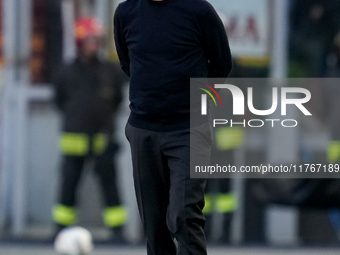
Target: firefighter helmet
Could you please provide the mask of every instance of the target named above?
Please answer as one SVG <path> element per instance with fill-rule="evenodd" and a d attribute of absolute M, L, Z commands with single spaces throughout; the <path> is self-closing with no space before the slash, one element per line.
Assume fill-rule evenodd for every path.
<path fill-rule="evenodd" d="M 75 23 L 75 36 L 78 44 L 85 40 L 85 39 L 95 37 L 100 38 L 104 35 L 103 28 L 99 22 L 95 19 L 93 17 L 85 16 L 87 17 L 82 17 L 78 19 Z"/>

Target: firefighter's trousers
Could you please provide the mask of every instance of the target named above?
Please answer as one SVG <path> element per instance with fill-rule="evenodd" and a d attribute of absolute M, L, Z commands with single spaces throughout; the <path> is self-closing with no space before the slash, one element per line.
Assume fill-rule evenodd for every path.
<path fill-rule="evenodd" d="M 67 226 L 76 224 L 77 220 L 76 203 L 77 190 L 79 185 L 86 161 L 91 158 L 94 159 L 94 170 L 99 180 L 102 193 L 104 198 L 105 208 L 103 212 L 103 219 L 106 226 L 110 228 L 119 227 L 123 225 L 127 219 L 127 210 L 121 205 L 117 187 L 116 172 L 114 161 L 114 156 L 117 150 L 115 144 L 109 141 L 108 142 L 102 137 L 98 140 L 92 139 L 93 142 L 84 141 L 79 139 L 79 134 L 77 140 L 76 136 L 68 133 L 64 133 L 61 138 L 61 149 L 63 154 L 63 161 L 62 165 L 60 190 L 58 203 L 53 209 L 53 218 L 56 223 L 62 226 Z M 87 147 L 92 147 L 92 149 L 87 149 Z M 100 136 L 93 136 L 95 138 Z"/>

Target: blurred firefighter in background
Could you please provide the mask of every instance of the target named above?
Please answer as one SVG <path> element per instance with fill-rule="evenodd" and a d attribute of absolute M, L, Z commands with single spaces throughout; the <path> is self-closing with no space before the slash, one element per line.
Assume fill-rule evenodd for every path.
<path fill-rule="evenodd" d="M 222 234 L 217 242 L 226 244 L 230 242 L 230 236 L 232 217 L 238 205 L 237 199 L 232 189 L 231 179 L 209 179 L 207 182 L 205 198 L 206 204 L 203 211 L 207 221 L 205 229 L 207 238 L 209 240 L 213 231 L 212 226 L 212 216 L 215 212 L 223 215 L 222 223 Z M 226 166 L 230 165 L 235 166 L 234 154 L 236 150 L 242 145 L 244 137 L 244 127 L 221 127 L 215 129 L 214 136 L 214 145 L 212 148 L 212 152 L 211 161 L 220 165 Z"/>
<path fill-rule="evenodd" d="M 223 179 L 208 179 L 205 192 L 205 206 L 203 212 L 206 218 L 205 232 L 208 240 L 214 241 L 212 236 L 213 228 L 213 221 L 212 219 L 215 214 L 222 214 L 222 231 L 221 235 L 217 241 L 218 243 L 225 244 L 230 243 L 232 217 L 238 206 L 238 202 L 232 188 L 232 179 L 225 178 Z M 235 151 L 240 148 L 244 142 L 245 130 L 243 126 L 222 126 L 214 128 L 214 136 L 211 155 L 211 164 L 217 164 L 225 166 L 235 166 Z M 222 114 L 228 119 L 235 119 L 231 111 L 227 111 Z M 214 118 L 219 118 L 222 116 L 216 115 L 219 111 L 213 107 L 211 109 L 211 113 Z M 232 109 L 232 97 L 229 93 L 227 103 L 229 105 L 228 109 Z M 235 118 L 239 121 L 242 119 Z"/>
<path fill-rule="evenodd" d="M 328 118 L 328 121 L 330 129 L 330 141 L 327 148 L 327 153 L 328 163 L 333 164 L 340 164 L 340 102 L 339 98 L 340 92 L 340 85 L 334 79 L 330 79 L 331 84 L 327 84 L 325 91 L 326 95 L 324 99 L 326 103 L 325 106 L 325 114 Z M 329 55 L 327 77 L 332 78 L 340 78 L 340 33 L 339 31 L 333 40 L 333 51 L 331 55 Z M 335 231 L 337 234 L 338 239 L 340 239 L 340 226 L 339 222 L 340 216 L 340 200 L 339 198 L 335 207 L 331 210 L 329 214 L 329 218 Z M 333 191 L 334 196 L 338 198 L 340 197 L 340 183 L 339 179 L 332 180 L 328 181 L 333 185 L 329 185 L 328 191 L 329 190 Z"/>
<path fill-rule="evenodd" d="M 94 169 L 99 178 L 106 206 L 103 212 L 103 219 L 106 226 L 112 229 L 114 240 L 122 240 L 122 227 L 127 219 L 127 211 L 121 203 L 117 188 L 116 173 L 114 157 L 119 147 L 114 138 L 114 120 L 117 109 L 122 99 L 121 88 L 125 77 L 118 67 L 112 63 L 101 60 L 99 56 L 99 50 L 104 35 L 102 26 L 94 19 L 90 17 L 82 17 L 76 21 L 75 32 L 78 54 L 76 59 L 71 63 L 62 67 L 57 74 L 53 82 L 56 92 L 56 104 L 64 116 L 63 132 L 60 138 L 60 148 L 63 158 L 61 184 L 58 204 L 53 207 L 53 218 L 57 225 L 59 230 L 67 226 L 73 225 L 77 222 L 76 199 L 76 192 L 86 161 L 91 158 L 95 159 Z"/>
<path fill-rule="evenodd" d="M 330 129 L 331 133 L 331 141 L 328 146 L 327 154 L 328 158 L 328 162 L 332 164 L 339 164 L 340 162 L 340 114 L 340 102 L 339 98 L 340 92 L 340 86 L 337 84 L 330 84 L 326 88 L 326 94 L 325 98 L 326 106 L 326 116 L 329 116 Z M 334 48 L 332 64 L 328 67 L 327 77 L 334 78 L 340 78 L 340 31 L 335 37 L 333 41 Z"/>

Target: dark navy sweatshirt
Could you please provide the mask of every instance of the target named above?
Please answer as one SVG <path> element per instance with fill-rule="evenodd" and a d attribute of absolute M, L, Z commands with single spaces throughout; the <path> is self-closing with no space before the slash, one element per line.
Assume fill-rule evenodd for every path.
<path fill-rule="evenodd" d="M 128 122 L 134 127 L 156 131 L 169 131 L 190 128 L 190 78 L 221 77 L 227 77 L 232 68 L 232 61 L 227 36 L 223 25 L 218 15 L 210 3 L 204 0 L 166 0 L 162 1 L 142 0 L 128 0 L 119 4 L 116 10 L 114 18 L 114 31 L 116 47 L 122 68 L 130 78 L 130 105 L 131 113 Z"/>

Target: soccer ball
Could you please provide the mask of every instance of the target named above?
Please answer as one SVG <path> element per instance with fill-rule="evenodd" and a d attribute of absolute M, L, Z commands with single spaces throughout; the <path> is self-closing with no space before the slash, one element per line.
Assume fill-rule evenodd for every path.
<path fill-rule="evenodd" d="M 57 236 L 55 240 L 54 247 L 57 253 L 64 255 L 88 255 L 92 252 L 93 248 L 92 237 L 90 232 L 84 228 L 75 226 L 76 227 L 69 227 L 62 230 Z"/>

